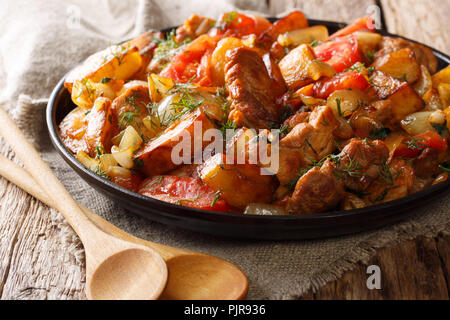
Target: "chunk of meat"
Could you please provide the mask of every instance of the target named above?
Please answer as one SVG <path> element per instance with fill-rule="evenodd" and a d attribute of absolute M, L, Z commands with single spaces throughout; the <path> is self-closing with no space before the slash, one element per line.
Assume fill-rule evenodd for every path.
<path fill-rule="evenodd" d="M 337 122 L 333 112 L 330 107 L 326 106 L 316 107 L 309 117 L 309 123 L 299 123 L 291 130 L 287 136 L 280 140 L 279 167 L 277 177 L 282 185 L 289 184 L 292 180 L 296 178 L 300 168 L 304 168 L 310 166 L 314 161 L 318 161 L 322 159 L 327 155 L 333 152 L 336 146 L 333 136 L 333 133 L 337 126 Z"/>
<path fill-rule="evenodd" d="M 113 130 L 113 114 L 111 108 L 111 101 L 107 98 L 100 97 L 95 101 L 94 105 L 86 118 L 88 124 L 83 138 L 90 156 L 92 157 L 96 156 L 98 147 L 102 147 L 107 150 L 109 150 L 111 146 L 110 138 L 111 138 Z"/>
<path fill-rule="evenodd" d="M 147 106 L 151 101 L 149 95 L 149 88 L 143 85 L 137 85 L 127 90 L 113 101 L 112 108 L 117 124 L 118 131 L 125 129 L 129 125 L 133 127 L 138 133 L 143 135 L 147 139 L 151 138 L 153 133 L 149 131 L 143 123 L 143 119 L 147 117 L 149 113 Z"/>
<path fill-rule="evenodd" d="M 404 48 L 409 48 L 414 51 L 415 56 L 419 64 L 426 66 L 431 74 L 434 74 L 437 70 L 438 64 L 438 60 L 430 49 L 420 44 L 409 41 L 401 38 L 396 38 L 384 36 L 379 45 L 379 51 L 375 53 L 375 60 L 390 53 L 398 51 Z"/>
<path fill-rule="evenodd" d="M 315 167 L 310 170 L 303 176 L 299 180 L 296 185 L 292 196 L 287 199 L 286 210 L 291 214 L 310 214 L 324 212 L 335 208 L 345 195 L 345 193 L 342 182 L 337 179 L 334 174 L 335 164 L 328 160 L 320 167 L 322 168 Z"/>
<path fill-rule="evenodd" d="M 270 128 L 272 124 L 279 124 L 279 117 L 275 102 L 275 96 L 272 87 L 272 80 L 269 75 L 264 63 L 257 53 L 252 50 L 244 48 L 238 48 L 227 52 L 226 57 L 228 61 L 225 68 L 226 78 L 226 83 L 232 100 L 231 111 L 228 118 L 235 123 L 237 127 L 260 128 Z"/>
<path fill-rule="evenodd" d="M 272 90 L 274 91 L 274 95 L 275 97 L 279 97 L 286 93 L 287 89 L 287 87 L 282 74 L 278 65 L 275 61 L 271 56 L 270 53 L 265 53 L 262 58 L 264 63 L 265 63 L 269 76 L 272 80 Z"/>
<path fill-rule="evenodd" d="M 155 176 L 147 179 L 143 182 L 138 192 L 149 197 L 174 204 L 206 210 L 210 210 L 222 212 L 228 211 L 228 205 L 221 195 L 205 184 L 198 178 L 168 176 Z"/>
<path fill-rule="evenodd" d="M 435 176 L 440 173 L 439 163 L 438 156 L 439 152 L 433 148 L 425 148 L 420 154 L 414 161 L 413 164 L 414 170 L 416 175 L 421 178 L 430 178 Z"/>
<path fill-rule="evenodd" d="M 385 165 L 383 169 L 383 174 L 380 174 L 380 176 L 366 191 L 367 195 L 364 199 L 373 203 L 382 203 L 392 201 L 407 196 L 413 188 L 415 179 L 414 169 L 405 163 L 406 161 L 399 159 L 393 159 L 391 163 Z"/>
<path fill-rule="evenodd" d="M 145 164 L 139 169 L 148 176 L 152 176 L 166 173 L 177 168 L 179 165 L 187 163 L 175 163 L 179 160 L 172 157 L 172 152 L 176 146 L 178 150 L 176 156 L 183 160 L 192 161 L 194 154 L 194 139 L 198 133 L 194 134 L 195 127 L 201 129 L 201 138 L 208 129 L 216 128 L 210 119 L 200 107 L 187 114 L 179 121 L 173 124 L 168 128 L 158 137 L 146 143 L 136 154 L 135 158 L 141 160 Z M 202 150 L 211 142 L 203 141 Z M 189 155 L 185 155 L 184 151 L 189 152 Z M 198 140 L 198 135 L 196 139 Z"/>
<path fill-rule="evenodd" d="M 385 144 L 381 140 L 366 141 L 355 138 L 353 138 L 344 148 L 338 157 L 338 175 L 348 189 L 359 192 L 363 191 L 368 188 L 371 183 L 378 178 L 381 166 L 386 163 L 389 156 L 389 151 Z"/>
<path fill-rule="evenodd" d="M 145 33 L 130 41 L 131 46 L 136 46 L 142 59 L 142 64 L 140 69 L 136 73 L 133 77 L 133 79 L 146 80 L 146 70 L 151 61 L 153 57 L 154 52 L 157 47 L 160 40 L 164 39 L 164 33 L 157 31 L 150 31 Z"/>
<path fill-rule="evenodd" d="M 287 127 L 292 129 L 293 128 L 297 125 L 301 123 L 306 123 L 309 121 L 310 113 L 311 112 L 297 112 L 284 121 L 283 126 L 287 126 Z"/>

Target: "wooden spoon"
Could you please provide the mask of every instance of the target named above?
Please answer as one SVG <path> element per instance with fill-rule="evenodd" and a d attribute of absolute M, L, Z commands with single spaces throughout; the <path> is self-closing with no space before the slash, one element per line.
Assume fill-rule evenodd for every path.
<path fill-rule="evenodd" d="M 80 205 L 86 215 L 103 231 L 118 238 L 150 247 L 159 253 L 166 261 L 169 272 L 168 283 L 160 298 L 164 299 L 185 300 L 203 300 L 207 299 L 228 300 L 245 299 L 248 288 L 248 282 L 246 276 L 239 268 L 228 262 L 213 256 L 167 246 L 147 241 L 133 236 L 116 227 L 88 209 Z M 37 185 L 27 171 L 10 160 L 0 154 L 0 175 L 12 182 L 33 196 L 49 206 L 57 209 L 58 205 Z"/>
<path fill-rule="evenodd" d="M 164 261 L 158 253 L 148 247 L 116 238 L 100 230 L 92 221 L 88 219 L 78 205 L 42 159 L 34 148 L 26 139 L 16 125 L 9 117 L 5 111 L 0 106 L 0 133 L 9 144 L 28 169 L 33 178 L 54 202 L 58 204 L 59 210 L 79 236 L 84 246 L 86 258 L 86 274 L 87 282 L 86 289 L 87 297 L 91 299 L 155 299 L 159 297 L 167 282 L 167 267 Z"/>

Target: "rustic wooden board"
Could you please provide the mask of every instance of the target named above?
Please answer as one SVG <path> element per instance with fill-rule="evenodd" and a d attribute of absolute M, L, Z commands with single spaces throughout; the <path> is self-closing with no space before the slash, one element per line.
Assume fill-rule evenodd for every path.
<path fill-rule="evenodd" d="M 327 20 L 349 23 L 360 17 L 368 14 L 368 10 L 372 6 L 376 4 L 376 0 L 270 0 L 270 12 L 273 16 L 295 8 L 301 9 L 306 14 L 308 18 L 314 19 Z"/>
<path fill-rule="evenodd" d="M 60 224 L 63 220 L 59 213 L 55 212 L 4 179 L 0 177 L 0 299 L 84 299 L 84 257 L 75 255 L 80 251 L 73 247 L 68 251 L 63 243 L 68 240 L 61 236 L 60 227 L 68 228 L 67 224 Z M 4 155 L 6 149 L 3 145 L 0 149 Z M 73 237 L 77 236 L 72 231 Z"/>
<path fill-rule="evenodd" d="M 405 36 L 429 45 L 448 54 L 450 53 L 450 29 L 448 26 L 448 20 L 450 16 L 450 1 L 440 0 L 423 0 L 419 1 L 401 0 L 392 1 L 390 0 L 381 0 L 382 7 L 384 14 L 388 31 Z"/>
<path fill-rule="evenodd" d="M 303 296 L 302 299 L 373 299 L 377 300 L 386 299 L 449 299 L 448 275 L 450 264 L 450 237 L 441 237 L 436 239 L 420 238 L 402 243 L 393 247 L 379 250 L 373 258 L 366 264 L 359 264 L 355 270 L 347 273 L 339 280 L 331 282 L 315 293 L 310 292 Z M 368 290 L 366 283 L 368 276 L 366 272 L 369 265 L 379 265 L 381 272 L 381 290 Z"/>

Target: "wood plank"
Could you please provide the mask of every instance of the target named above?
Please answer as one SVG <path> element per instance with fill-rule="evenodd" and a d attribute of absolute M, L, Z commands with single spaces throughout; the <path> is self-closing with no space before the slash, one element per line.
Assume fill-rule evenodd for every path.
<path fill-rule="evenodd" d="M 47 207 L 1 177 L 0 180 L 0 299 L 84 299 L 84 257 L 80 249 L 81 244 L 74 233 L 70 230 L 71 237 L 63 238 L 60 228 L 69 228 L 59 213 Z M 0 148 L 6 153 L 0 142 Z"/>
<path fill-rule="evenodd" d="M 448 54 L 450 53 L 450 28 L 448 28 L 448 18 L 450 15 L 450 2 L 439 0 L 421 0 L 412 2 L 409 0 L 398 0 L 394 1 L 388 0 L 381 0 L 383 10 L 388 31 L 422 42 Z"/>
<path fill-rule="evenodd" d="M 301 10 L 306 14 L 308 18 L 314 19 L 327 20 L 349 23 L 360 17 L 368 14 L 368 9 L 372 6 L 376 4 L 376 0 L 295 0 L 271 0 L 269 9 L 272 16 L 296 8 Z"/>
<path fill-rule="evenodd" d="M 323 300 L 334 299 L 368 299 L 372 300 L 385 299 L 449 299 L 448 284 L 448 279 L 450 252 L 450 237 L 440 237 L 436 240 L 422 237 L 415 240 L 407 241 L 393 247 L 379 250 L 373 258 L 366 264 L 360 264 L 352 271 L 345 273 L 341 279 L 329 283 L 315 293 L 309 292 L 301 299 L 319 299 Z M 378 265 L 381 270 L 381 290 L 369 290 L 366 285 L 367 277 L 366 270 L 369 265 Z"/>

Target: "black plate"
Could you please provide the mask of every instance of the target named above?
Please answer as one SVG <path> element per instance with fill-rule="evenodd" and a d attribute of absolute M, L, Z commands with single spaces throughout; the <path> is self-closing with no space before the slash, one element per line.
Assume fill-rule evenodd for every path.
<path fill-rule="evenodd" d="M 58 136 L 57 129 L 60 122 L 75 106 L 72 102 L 69 92 L 63 87 L 64 77 L 57 85 L 53 91 L 47 106 L 46 119 L 51 140 L 59 153 L 68 164 L 86 181 L 95 188 L 113 199 L 130 211 L 149 219 L 173 226 L 209 234 L 237 238 L 278 240 L 323 238 L 354 233 L 377 228 L 400 221 L 413 214 L 415 209 L 428 203 L 445 194 L 449 187 L 450 181 L 436 185 L 413 195 L 387 203 L 356 210 L 331 212 L 327 213 L 301 216 L 254 216 L 206 211 L 175 205 L 150 198 L 128 190 L 98 176 L 80 164 L 72 154 L 65 149 Z M 326 25 L 331 33 L 337 31 L 342 24 L 328 21 L 310 20 L 310 25 Z M 432 49 L 439 61 L 439 70 L 450 64 L 450 57 L 436 50 Z M 383 31 L 377 31 L 384 35 L 392 35 Z"/>

